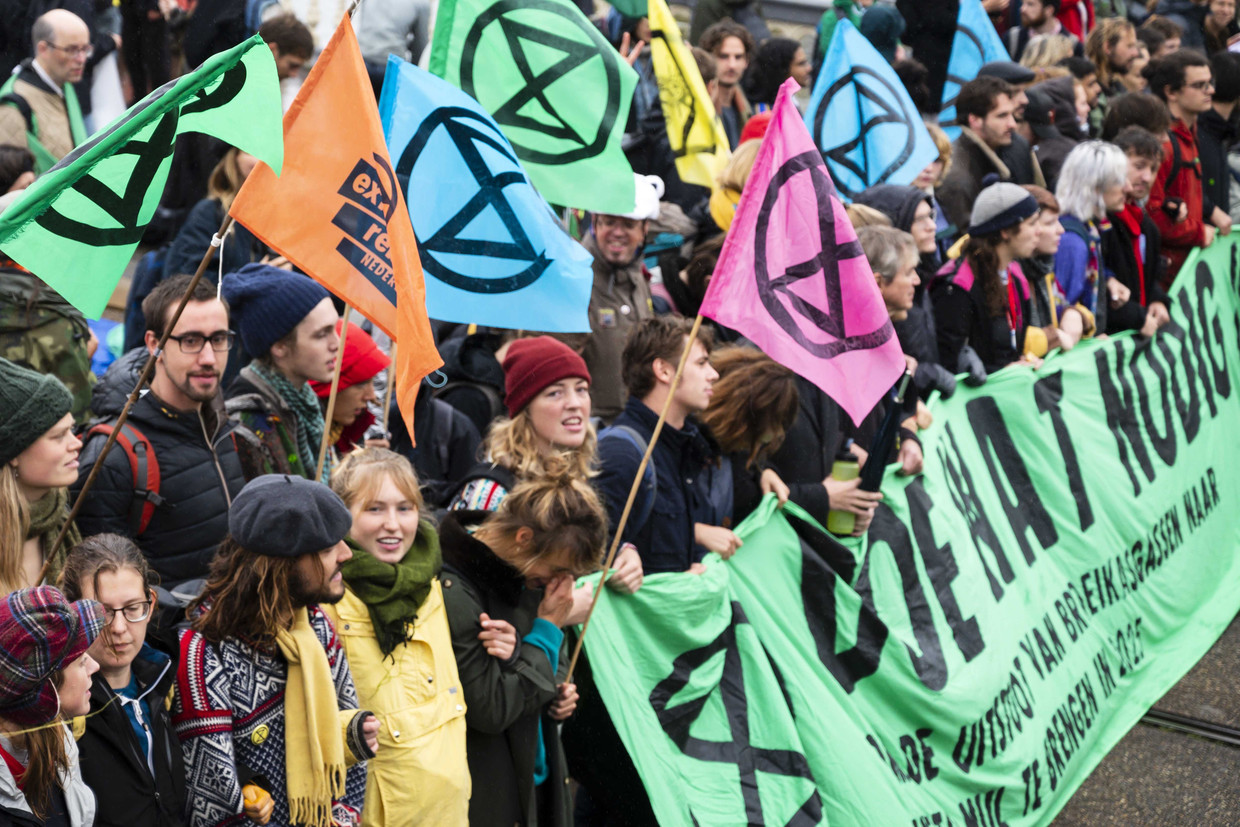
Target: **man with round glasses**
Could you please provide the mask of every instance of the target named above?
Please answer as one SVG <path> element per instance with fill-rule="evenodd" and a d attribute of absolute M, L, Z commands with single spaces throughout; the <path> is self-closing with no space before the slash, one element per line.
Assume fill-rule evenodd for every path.
<path fill-rule="evenodd" d="M 219 386 L 234 342 L 227 304 L 216 296 L 216 288 L 204 280 L 196 287 L 157 358 L 148 389 L 131 409 L 126 425 L 138 435 L 128 434 L 130 449 L 120 440 L 108 453 L 76 521 L 86 536 L 107 531 L 133 537 L 172 596 L 161 598 L 161 605 L 178 593 L 197 593 L 190 581 L 205 577 L 215 548 L 227 532 L 228 508 L 245 483 L 235 441 L 238 424 L 225 415 Z M 147 355 L 154 351 L 190 280 L 190 276 L 177 276 L 160 283 L 143 302 L 146 349 L 134 351 L 113 366 L 96 389 L 94 407 L 97 414 L 116 416 L 134 386 Z M 82 449 L 76 493 L 97 461 L 107 435 L 94 432 Z M 152 486 L 151 467 L 158 467 L 158 484 Z"/>
<path fill-rule="evenodd" d="M 0 87 L 0 143 L 28 148 L 35 157 L 35 172 L 42 174 L 86 139 L 87 134 L 73 84 L 81 80 L 88 60 L 93 52 L 89 28 L 80 17 L 64 9 L 53 9 L 37 18 L 31 31 L 36 53 L 21 63 L 19 70 Z"/>

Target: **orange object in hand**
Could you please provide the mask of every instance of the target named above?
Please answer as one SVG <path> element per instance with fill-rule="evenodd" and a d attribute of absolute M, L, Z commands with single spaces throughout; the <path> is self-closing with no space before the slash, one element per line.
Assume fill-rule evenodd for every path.
<path fill-rule="evenodd" d="M 245 815 L 252 821 L 261 825 L 267 824 L 270 820 L 274 806 L 274 803 L 270 795 L 265 789 L 253 784 L 243 786 L 243 807 Z"/>

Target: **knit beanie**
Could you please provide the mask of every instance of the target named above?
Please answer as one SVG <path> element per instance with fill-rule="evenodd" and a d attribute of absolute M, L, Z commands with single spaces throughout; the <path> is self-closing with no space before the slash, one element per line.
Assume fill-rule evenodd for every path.
<path fill-rule="evenodd" d="M 997 182 L 985 187 L 975 200 L 970 219 L 969 235 L 974 237 L 994 234 L 1004 229 L 1018 224 L 1038 212 L 1038 206 L 1033 196 L 1021 186 L 1007 182 Z"/>
<path fill-rule="evenodd" d="M 69 412 L 72 404 L 72 396 L 65 386 L 54 376 L 40 373 L 4 359 L 0 358 L 0 465 L 6 464 L 23 452 Z"/>
<path fill-rule="evenodd" d="M 253 357 L 263 356 L 270 350 L 271 346 L 292 331 L 310 311 L 329 295 L 327 290 L 309 277 L 260 263 L 251 263 L 225 276 L 222 291 L 246 351 Z"/>
<path fill-rule="evenodd" d="M 566 345 L 549 335 L 515 340 L 509 347 L 502 365 L 506 380 L 506 404 L 510 418 L 525 408 L 532 399 L 546 387 L 565 378 L 579 377 L 591 382 L 591 376 L 582 357 Z"/>
<path fill-rule="evenodd" d="M 104 625 L 105 613 L 101 604 L 93 600 L 81 600 L 70 603 L 58 589 L 47 586 L 15 591 L 0 599 L 0 662 L 5 666 L 0 671 L 0 717 L 23 727 L 33 727 L 51 722 L 61 710 L 60 699 L 52 680 L 54 672 L 71 664 L 85 653 Z"/>
<path fill-rule="evenodd" d="M 349 323 L 347 336 L 345 336 L 340 379 L 338 389 L 342 390 L 351 386 L 368 381 L 390 365 L 390 359 L 364 330 L 355 324 Z M 310 381 L 310 386 L 321 399 L 327 399 L 330 395 L 331 382 Z M 336 324 L 337 334 L 342 332 L 342 320 Z"/>

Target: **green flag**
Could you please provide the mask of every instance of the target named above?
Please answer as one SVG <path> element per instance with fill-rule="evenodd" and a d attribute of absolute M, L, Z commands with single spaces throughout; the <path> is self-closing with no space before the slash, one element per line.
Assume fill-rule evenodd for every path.
<path fill-rule="evenodd" d="M 702 644 L 691 636 L 717 634 L 715 615 L 741 616 L 779 680 L 779 692 L 757 698 L 747 689 L 749 711 L 784 705 L 799 737 L 791 739 L 779 717 L 771 731 L 749 716 L 745 743 L 797 742 L 820 792 L 823 822 L 833 825 L 1001 825 L 1032 827 L 1049 824 L 1106 752 L 1198 661 L 1240 611 L 1240 527 L 1226 507 L 1240 496 L 1240 452 L 1231 433 L 1240 417 L 1240 245 L 1228 238 L 1189 258 L 1172 290 L 1171 322 L 1150 339 L 1127 334 L 1081 344 L 1070 353 L 1049 359 L 1041 369 L 1010 368 L 932 405 L 936 425 L 924 433 L 925 472 L 909 480 L 890 471 L 868 536 L 839 542 L 792 503 L 779 511 L 771 498 L 736 529 L 745 542 L 733 558 L 710 568 L 730 575 L 708 606 L 705 577 L 666 575 L 679 588 L 604 595 L 586 645 L 595 679 L 664 825 L 697 824 L 787 824 L 783 812 L 754 820 L 738 807 L 716 818 L 682 766 L 689 758 L 666 726 L 649 723 L 653 687 L 670 679 Z M 699 727 L 691 710 L 678 723 Z"/>
<path fill-rule="evenodd" d="M 257 35 L 232 49 L 210 57 L 199 69 L 157 89 L 64 158 L 38 180 L 0 218 L 0 250 L 39 277 L 90 318 L 100 317 L 155 212 L 166 181 L 177 136 L 190 131 L 210 134 L 262 160 L 278 171 L 283 161 L 282 113 L 279 84 L 271 51 Z"/>
<path fill-rule="evenodd" d="M 780 690 L 780 680 L 743 609 L 731 597 L 728 568 L 712 555 L 703 574 L 656 574 L 646 577 L 637 595 L 621 598 L 609 593 L 600 600 L 585 643 L 595 678 L 619 734 L 631 752 L 662 827 L 699 825 L 820 824 L 821 802 L 792 716 Z"/>
<path fill-rule="evenodd" d="M 475 98 L 493 117 L 508 137 L 535 187 L 553 204 L 615 214 L 630 213 L 634 208 L 633 172 L 620 147 L 637 79 L 634 71 L 576 6 L 566 0 L 445 0 L 439 5 L 429 69 Z"/>

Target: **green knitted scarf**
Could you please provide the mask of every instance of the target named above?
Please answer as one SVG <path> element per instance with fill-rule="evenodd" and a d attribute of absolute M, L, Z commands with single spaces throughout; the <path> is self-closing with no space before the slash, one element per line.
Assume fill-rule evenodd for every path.
<path fill-rule="evenodd" d="M 412 547 L 400 563 L 392 564 L 380 561 L 349 539 L 348 543 L 354 556 L 343 564 L 344 579 L 351 590 L 368 608 L 378 644 L 385 657 L 399 645 L 407 641 L 406 628 L 415 622 L 418 610 L 430 594 L 433 579 L 441 571 L 442 559 L 437 532 L 428 522 L 421 522 Z"/>
<path fill-rule="evenodd" d="M 278 370 L 270 369 L 255 360 L 251 366 L 288 405 L 297 419 L 297 434 L 298 450 L 307 476 L 312 476 L 316 465 L 324 428 L 324 416 L 317 396 L 306 381 L 296 386 Z M 324 463 L 323 483 L 330 481 L 331 461 L 330 453 Z"/>
<path fill-rule="evenodd" d="M 39 536 L 41 552 L 46 555 L 67 519 L 68 513 L 68 493 L 66 488 L 58 488 L 50 491 L 41 498 L 30 505 L 30 527 L 27 533 L 27 540 Z M 75 525 L 71 525 L 54 559 L 48 569 L 46 582 L 54 584 L 58 578 L 68 551 L 82 541 L 82 535 Z"/>

